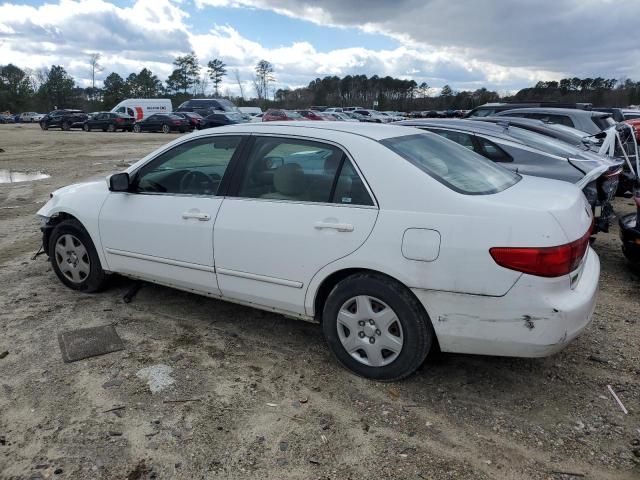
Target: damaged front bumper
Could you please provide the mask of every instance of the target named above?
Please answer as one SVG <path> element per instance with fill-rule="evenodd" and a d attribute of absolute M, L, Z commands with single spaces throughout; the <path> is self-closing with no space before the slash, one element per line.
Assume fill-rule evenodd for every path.
<path fill-rule="evenodd" d="M 544 357 L 560 351 L 588 326 L 595 308 L 599 281 L 600 265 L 597 254 L 590 248 L 580 268 L 570 275 L 556 278 L 544 278 L 523 274 L 507 294 L 501 297 L 495 297 L 413 289 L 414 293 L 423 304 L 431 319 L 441 350 L 445 352 L 518 357 Z"/>

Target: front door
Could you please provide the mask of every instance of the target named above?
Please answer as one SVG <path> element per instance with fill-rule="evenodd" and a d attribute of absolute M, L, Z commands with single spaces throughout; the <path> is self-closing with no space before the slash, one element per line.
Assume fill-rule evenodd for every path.
<path fill-rule="evenodd" d="M 242 136 L 211 136 L 182 143 L 163 153 L 140 168 L 132 177 L 131 193 L 111 192 L 102 208 L 99 219 L 101 240 L 110 270 L 178 287 L 210 294 L 219 294 L 214 269 L 213 244 L 213 225 L 223 199 L 221 190 L 229 164 L 239 148 Z"/>
<path fill-rule="evenodd" d="M 363 180 L 344 151 L 334 145 L 302 139 L 277 136 L 261 136 L 253 139 L 247 157 L 234 177 L 232 189 L 219 211 L 214 230 L 214 251 L 218 283 L 223 296 L 295 313 L 305 314 L 304 301 L 306 290 L 313 276 L 324 266 L 357 250 L 370 234 L 377 217 L 378 210 Z"/>

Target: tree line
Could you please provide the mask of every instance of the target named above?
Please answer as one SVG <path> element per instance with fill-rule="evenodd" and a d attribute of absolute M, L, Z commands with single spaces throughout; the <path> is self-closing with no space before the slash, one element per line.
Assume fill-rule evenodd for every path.
<path fill-rule="evenodd" d="M 441 88 L 433 88 L 426 83 L 386 76 L 347 75 L 343 77 L 329 76 L 314 79 L 306 86 L 293 89 L 285 88 L 273 89 L 276 81 L 273 64 L 263 59 L 256 64 L 251 82 L 252 90 L 248 92 L 237 68 L 229 72 L 226 64 L 220 59 L 210 59 L 203 68 L 194 52 L 174 58 L 173 71 L 164 81 L 147 68 L 124 77 L 114 72 L 106 76 L 101 87 L 96 87 L 96 75 L 104 70 L 99 53 L 89 54 L 87 65 L 92 85 L 84 88 L 78 86 L 74 78 L 61 65 L 53 65 L 48 69 L 36 70 L 22 69 L 12 64 L 0 66 L 0 112 L 49 111 L 55 108 L 81 108 L 87 111 L 109 109 L 125 98 L 171 98 L 176 105 L 189 98 L 221 97 L 229 98 L 238 105 L 258 105 L 262 107 L 303 108 L 314 105 L 375 107 L 381 110 L 413 111 L 418 110 L 470 109 L 488 102 L 509 101 L 543 101 L 565 103 L 588 102 L 598 106 L 624 106 L 640 103 L 640 83 L 629 79 L 581 78 L 565 78 L 558 81 L 541 81 L 512 95 L 499 95 L 496 91 L 480 88 L 473 91 L 454 91 L 448 84 Z M 222 92 L 221 87 L 225 78 L 230 76 L 238 88 L 240 95 L 232 96 L 228 90 Z"/>

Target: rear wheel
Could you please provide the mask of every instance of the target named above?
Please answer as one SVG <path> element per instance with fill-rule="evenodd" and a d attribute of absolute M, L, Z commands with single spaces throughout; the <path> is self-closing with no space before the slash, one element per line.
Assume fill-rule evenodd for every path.
<path fill-rule="evenodd" d="M 47 126 L 46 122 L 41 122 L 40 125 L 41 129 L 44 130 L 48 130 L 48 124 Z"/>
<path fill-rule="evenodd" d="M 78 290 L 90 293 L 98 291 L 104 287 L 107 277 L 101 266 L 99 258 L 92 240 L 80 222 L 70 219 L 61 222 L 55 226 L 50 236 L 48 250 L 53 268 L 60 281 L 71 289 Z"/>
<path fill-rule="evenodd" d="M 170 129 L 169 125 L 165 124 L 162 127 L 162 133 L 166 134 L 170 133 Z"/>
<path fill-rule="evenodd" d="M 83 130 L 86 132 L 90 132 L 91 130 L 90 125 L 89 127 L 88 123 L 85 123 L 83 126 Z"/>
<path fill-rule="evenodd" d="M 115 132 L 115 126 L 113 124 L 109 124 L 107 128 L 107 131 L 110 132 Z"/>
<path fill-rule="evenodd" d="M 434 342 L 435 335 L 429 318 L 422 306 L 406 287 L 393 280 L 378 274 L 364 273 L 351 276 L 338 283 L 329 295 L 324 307 L 322 318 L 324 335 L 330 349 L 339 362 L 348 369 L 361 376 L 382 381 L 392 381 L 401 379 L 413 373 L 424 361 Z"/>
<path fill-rule="evenodd" d="M 141 131 L 141 129 L 140 125 L 136 124 L 133 128 L 133 132 L 138 133 L 142 132 Z"/>

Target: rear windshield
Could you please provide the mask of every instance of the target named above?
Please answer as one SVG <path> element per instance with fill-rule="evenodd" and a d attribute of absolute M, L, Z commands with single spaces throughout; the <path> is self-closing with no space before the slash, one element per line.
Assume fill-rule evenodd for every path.
<path fill-rule="evenodd" d="M 512 186 L 520 180 L 520 176 L 498 165 L 468 149 L 434 134 L 425 133 L 391 138 L 379 142 L 449 188 L 459 193 L 474 195 L 491 194 L 500 192 Z"/>
<path fill-rule="evenodd" d="M 524 129 L 512 126 L 510 126 L 507 132 L 509 135 L 519 140 L 526 145 L 535 148 L 544 152 L 563 157 L 576 156 L 576 148 L 568 143 L 534 132 Z"/>
<path fill-rule="evenodd" d="M 616 125 L 616 123 L 614 119 L 610 116 L 593 116 L 591 117 L 593 121 L 600 130 L 605 130 L 615 125 Z"/>

